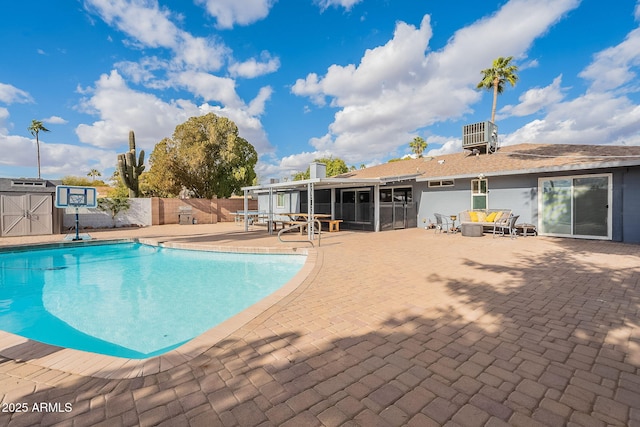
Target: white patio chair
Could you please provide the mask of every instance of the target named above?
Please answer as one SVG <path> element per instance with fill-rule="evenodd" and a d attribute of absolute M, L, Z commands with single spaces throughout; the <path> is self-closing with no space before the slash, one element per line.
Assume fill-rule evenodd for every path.
<path fill-rule="evenodd" d="M 500 219 L 494 223 L 493 234 L 494 239 L 497 234 L 503 236 L 508 232 L 511 239 L 516 238 L 516 234 L 515 225 L 520 215 L 511 215 L 507 217 Z"/>
<path fill-rule="evenodd" d="M 439 230 L 441 232 L 450 233 L 452 227 L 449 221 L 449 217 L 446 216 L 438 213 L 434 213 L 435 219 L 436 217 L 436 223 L 435 232 L 436 234 Z"/>

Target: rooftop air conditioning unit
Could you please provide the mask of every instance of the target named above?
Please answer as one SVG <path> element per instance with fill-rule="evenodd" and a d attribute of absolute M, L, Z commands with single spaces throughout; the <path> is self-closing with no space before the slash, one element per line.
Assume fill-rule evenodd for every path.
<path fill-rule="evenodd" d="M 496 153 L 498 146 L 498 129 L 497 125 L 489 121 L 486 121 L 463 126 L 463 136 L 462 145 L 463 149 L 467 149 L 471 150 L 476 149 L 483 153 Z"/>
<path fill-rule="evenodd" d="M 310 177 L 311 179 L 326 178 L 326 164 L 318 162 L 312 162 L 310 165 Z"/>

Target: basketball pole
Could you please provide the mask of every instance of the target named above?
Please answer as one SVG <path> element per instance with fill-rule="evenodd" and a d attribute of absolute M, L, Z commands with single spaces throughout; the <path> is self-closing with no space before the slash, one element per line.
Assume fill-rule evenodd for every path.
<path fill-rule="evenodd" d="M 72 240 L 76 241 L 81 240 L 79 236 L 79 209 L 77 206 L 75 209 L 75 228 L 76 234 L 74 239 Z"/>

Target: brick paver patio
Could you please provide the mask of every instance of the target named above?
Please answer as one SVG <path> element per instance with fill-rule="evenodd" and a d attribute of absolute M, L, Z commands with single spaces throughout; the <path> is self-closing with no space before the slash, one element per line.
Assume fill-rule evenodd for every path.
<path fill-rule="evenodd" d="M 0 357 L 0 425 L 205 426 L 500 426 L 565 426 L 640 425 L 640 246 L 608 242 L 530 237 L 519 239 L 438 235 L 421 228 L 378 233 L 348 232 L 323 234 L 322 246 L 315 252 L 316 266 L 297 289 L 214 345 L 203 345 L 199 356 L 161 372 L 127 379 L 84 376 L 39 366 L 35 360 Z M 192 241 L 202 244 L 240 247 L 292 247 L 259 230 L 246 233 L 231 224 L 207 226 L 169 226 L 95 233 L 93 237 L 144 236 L 163 241 Z M 26 403 L 26 412 L 10 412 L 9 404 Z M 24 241 L 60 240 L 60 235 L 19 240 Z M 0 245 L 15 244 L 18 239 L 1 239 Z"/>

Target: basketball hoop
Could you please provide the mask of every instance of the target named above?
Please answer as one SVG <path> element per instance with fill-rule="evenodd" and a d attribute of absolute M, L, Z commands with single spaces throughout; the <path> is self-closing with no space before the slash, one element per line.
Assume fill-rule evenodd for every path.
<path fill-rule="evenodd" d="M 97 208 L 97 193 L 95 187 L 69 186 L 60 185 L 56 187 L 56 197 L 55 206 L 58 208 L 75 208 L 75 236 L 74 241 L 81 240 L 79 233 L 79 208 Z"/>

